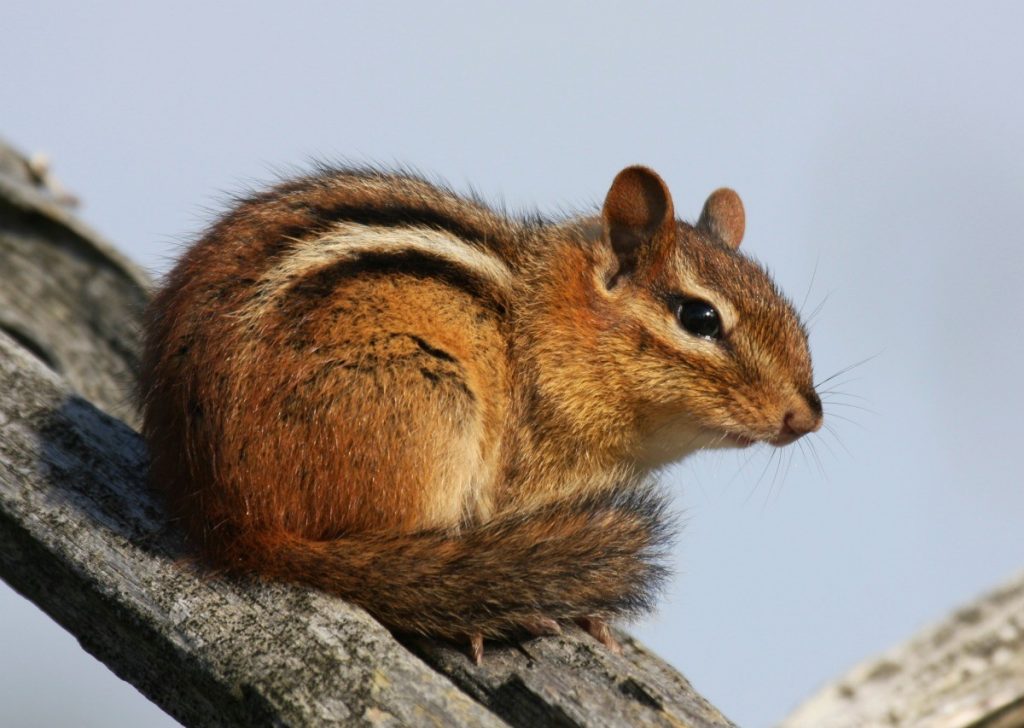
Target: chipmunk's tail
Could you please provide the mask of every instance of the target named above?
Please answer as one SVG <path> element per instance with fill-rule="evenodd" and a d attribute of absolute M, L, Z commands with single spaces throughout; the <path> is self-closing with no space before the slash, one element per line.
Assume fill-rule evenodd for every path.
<path fill-rule="evenodd" d="M 399 631 L 455 639 L 476 633 L 490 638 L 505 635 L 540 617 L 559 620 L 587 617 L 614 618 L 648 610 L 668 571 L 658 562 L 666 549 L 668 528 L 663 497 L 650 488 L 633 485 L 584 498 L 554 503 L 537 511 L 501 519 L 454 534 L 431 532 L 403 535 L 353 535 L 327 541 L 311 540 L 281 532 L 242 537 L 216 559 L 233 572 L 246 572 L 312 586 L 362 606 L 384 624 Z"/>

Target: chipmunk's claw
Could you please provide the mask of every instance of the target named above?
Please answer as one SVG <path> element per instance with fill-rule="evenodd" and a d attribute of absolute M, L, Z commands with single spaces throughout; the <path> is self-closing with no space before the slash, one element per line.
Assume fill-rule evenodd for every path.
<path fill-rule="evenodd" d="M 553 619 L 541 615 L 518 623 L 520 627 L 533 637 L 554 636 L 562 634 L 562 627 Z M 482 632 L 467 634 L 469 645 L 469 657 L 478 666 L 482 664 L 484 652 L 484 637 Z"/>
<path fill-rule="evenodd" d="M 596 617 L 580 617 L 575 620 L 578 625 L 585 631 L 601 643 L 614 654 L 621 655 L 623 651 L 621 646 L 612 634 L 609 624 L 604 618 Z"/>
<path fill-rule="evenodd" d="M 532 619 L 521 622 L 520 626 L 534 637 L 562 635 L 562 629 L 558 622 L 548 617 L 539 616 Z"/>
<path fill-rule="evenodd" d="M 482 665 L 484 650 L 484 639 L 482 633 L 479 632 L 469 635 L 469 643 L 470 657 L 474 664 L 478 666 Z"/>

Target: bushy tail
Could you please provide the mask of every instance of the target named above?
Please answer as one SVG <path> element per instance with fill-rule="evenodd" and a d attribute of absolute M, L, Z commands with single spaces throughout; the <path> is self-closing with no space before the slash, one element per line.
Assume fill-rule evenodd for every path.
<path fill-rule="evenodd" d="M 312 586 L 360 605 L 385 624 L 400 631 L 454 639 L 478 632 L 489 638 L 506 635 L 539 616 L 562 620 L 584 616 L 623 617 L 649 609 L 668 571 L 658 562 L 667 545 L 668 528 L 663 497 L 651 489 L 634 485 L 577 500 L 559 502 L 530 513 L 497 520 L 453 534 L 435 532 L 401 535 L 354 535 L 328 541 L 316 541 L 281 533 L 240 538 L 228 554 L 221 554 L 229 569 Z"/>

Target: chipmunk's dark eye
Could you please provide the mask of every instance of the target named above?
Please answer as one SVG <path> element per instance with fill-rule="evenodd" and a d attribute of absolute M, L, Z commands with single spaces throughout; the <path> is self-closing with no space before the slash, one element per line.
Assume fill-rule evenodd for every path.
<path fill-rule="evenodd" d="M 722 327 L 719 315 L 713 306 L 704 301 L 691 299 L 679 301 L 676 305 L 676 314 L 680 324 L 684 329 L 693 335 L 711 339 L 719 339 L 722 334 Z"/>

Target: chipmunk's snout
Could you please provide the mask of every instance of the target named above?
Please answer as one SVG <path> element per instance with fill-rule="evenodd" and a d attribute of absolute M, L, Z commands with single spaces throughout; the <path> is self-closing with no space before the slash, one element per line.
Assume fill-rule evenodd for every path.
<path fill-rule="evenodd" d="M 822 426 L 823 414 L 822 403 L 815 391 L 810 391 L 796 395 L 783 416 L 779 431 L 772 443 L 779 446 L 789 444 L 806 434 L 817 431 Z"/>

